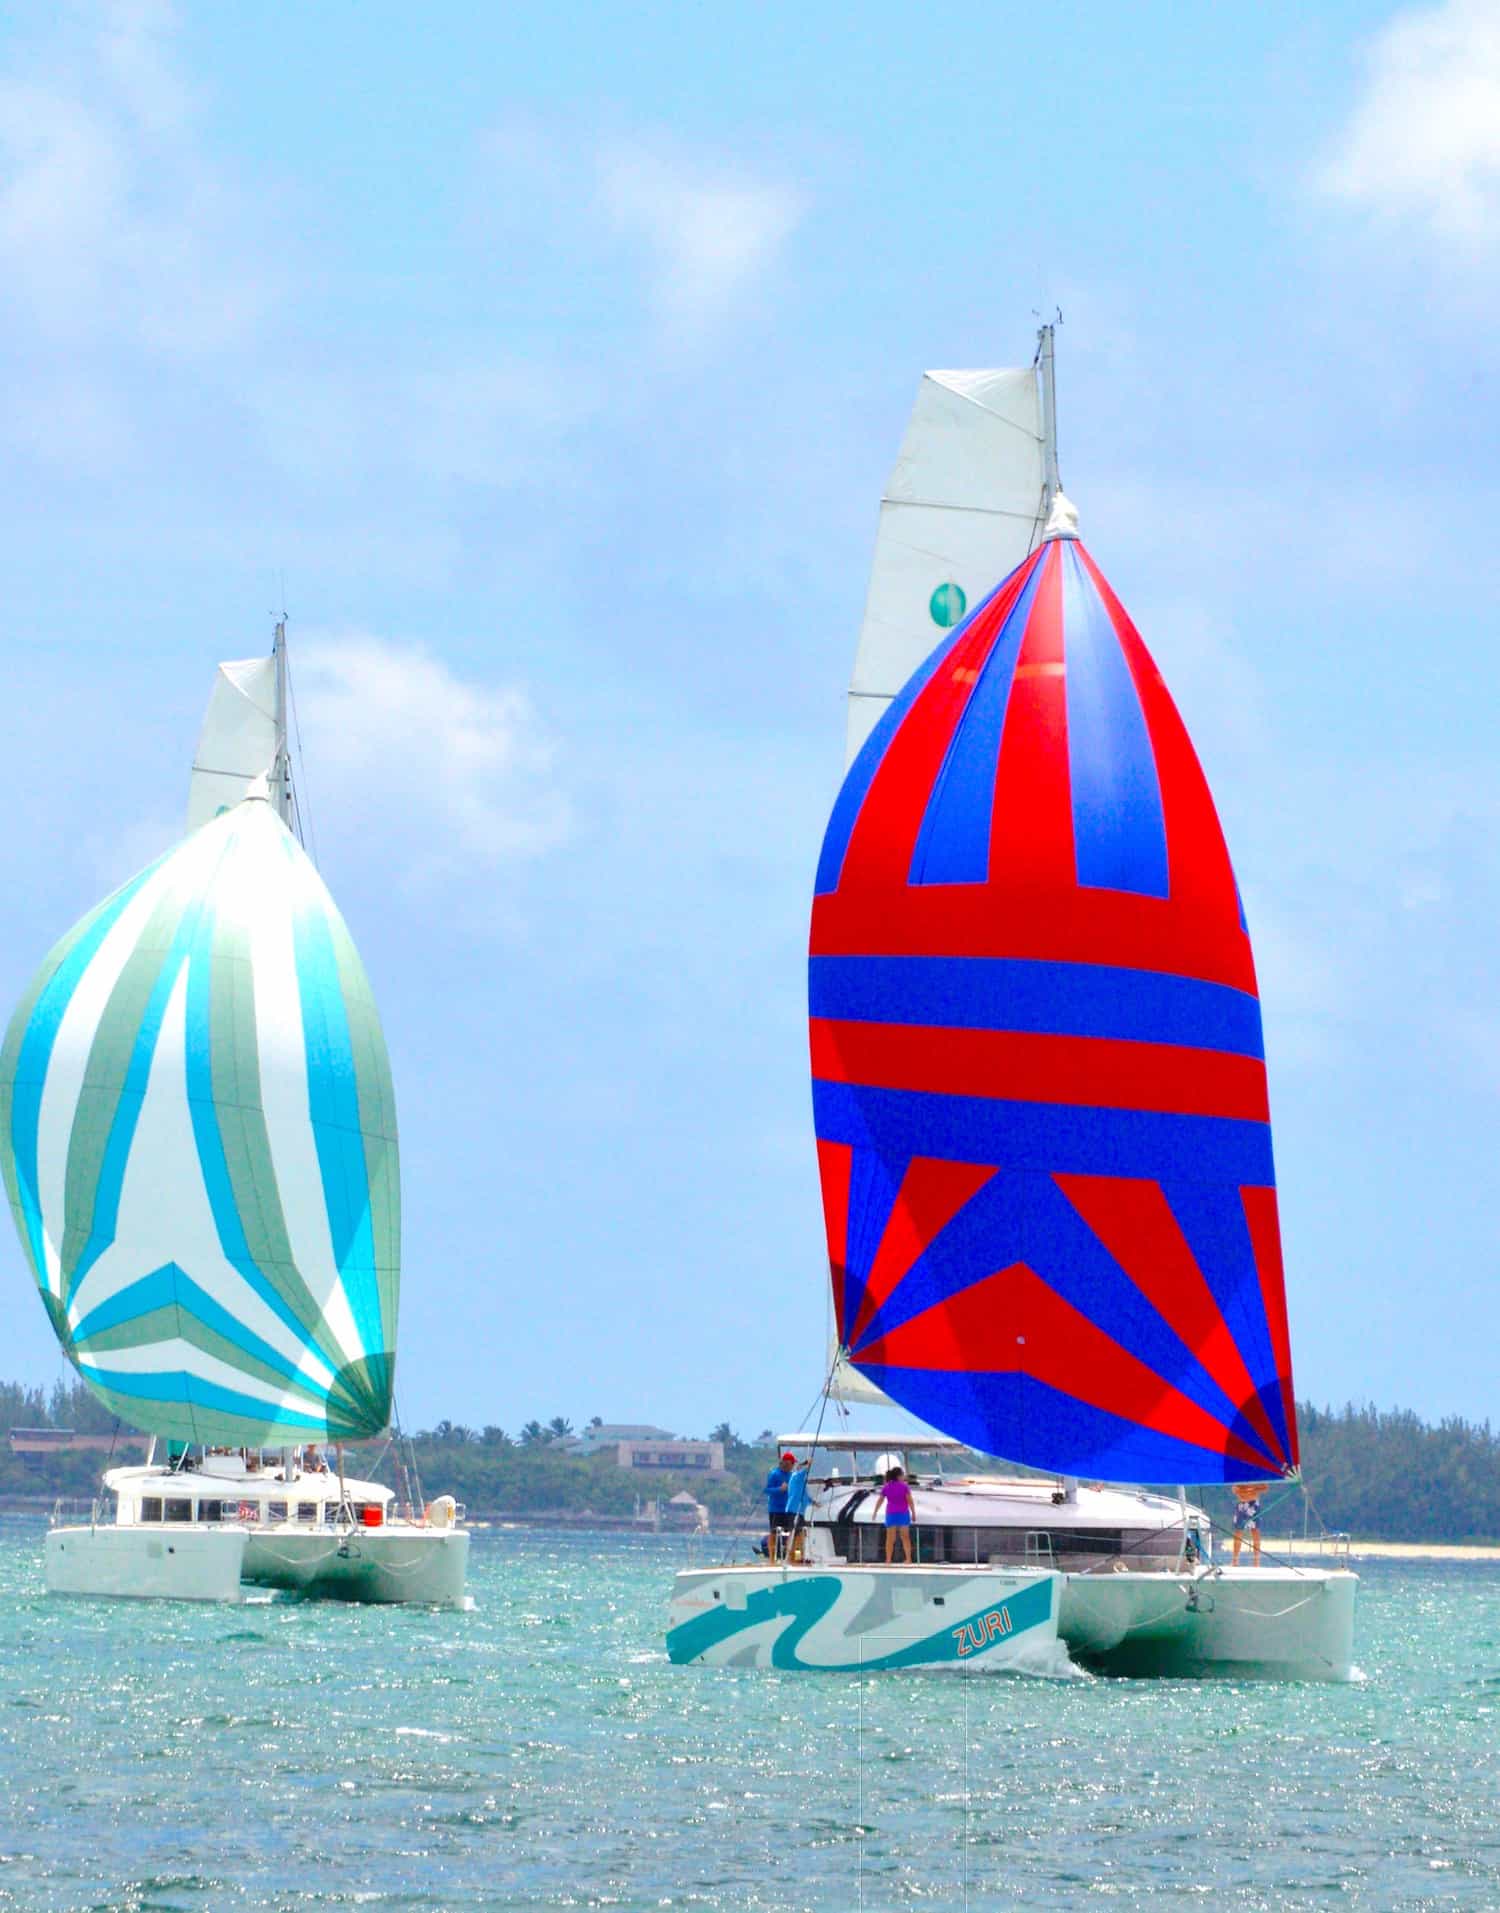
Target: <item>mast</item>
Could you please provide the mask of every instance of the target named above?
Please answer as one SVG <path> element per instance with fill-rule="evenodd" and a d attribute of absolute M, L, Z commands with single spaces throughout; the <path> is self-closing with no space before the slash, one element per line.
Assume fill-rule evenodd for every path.
<path fill-rule="evenodd" d="M 271 781 L 272 799 L 278 815 L 288 828 L 292 828 L 292 804 L 290 762 L 287 727 L 286 658 L 286 619 L 284 613 L 275 626 L 273 649 L 275 668 L 275 722 L 276 748 Z"/>
<path fill-rule="evenodd" d="M 1038 360 L 1041 376 L 1043 447 L 1043 492 L 1042 523 L 1046 523 L 1050 516 L 1053 500 L 1061 489 L 1058 461 L 1054 353 L 1055 325 L 1050 323 L 1041 326 L 1038 333 Z"/>

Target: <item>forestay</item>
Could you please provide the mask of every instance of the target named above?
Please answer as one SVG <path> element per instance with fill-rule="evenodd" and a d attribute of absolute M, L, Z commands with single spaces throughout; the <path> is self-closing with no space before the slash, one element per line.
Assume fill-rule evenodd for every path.
<path fill-rule="evenodd" d="M 916 672 L 859 753 L 835 804 L 820 858 L 811 928 L 810 1005 L 814 1105 L 838 1337 L 861 1374 L 932 1425 L 986 1451 L 1038 1467 L 1120 1481 L 1208 1482 L 1277 1476 L 1296 1463 L 1296 1433 L 1259 1009 L 1252 953 L 1213 799 L 1179 716 L 1138 634 L 1082 545 L 1055 537 L 997 587 Z"/>
<path fill-rule="evenodd" d="M 1042 423 L 1036 372 L 1029 369 L 933 371 L 924 374 L 897 461 L 882 497 L 874 561 L 849 698 L 846 762 L 851 762 L 883 712 L 936 642 L 1003 576 L 1024 559 L 1039 533 L 1043 495 Z"/>
<path fill-rule="evenodd" d="M 387 1053 L 368 981 L 347 929 L 314 867 L 266 800 L 250 798 L 205 825 L 88 915 L 48 956 L 11 1022 L 0 1057 L 0 1161 L 22 1242 L 65 1352 L 108 1405 L 132 1424 L 184 1440 L 236 1444 L 375 1435 L 390 1418 L 399 1280 L 399 1187 L 396 1121 Z"/>

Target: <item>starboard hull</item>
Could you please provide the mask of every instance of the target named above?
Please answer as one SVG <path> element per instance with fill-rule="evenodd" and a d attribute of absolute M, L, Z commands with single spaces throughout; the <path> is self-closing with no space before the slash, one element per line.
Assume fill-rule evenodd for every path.
<path fill-rule="evenodd" d="M 245 1552 L 244 1577 L 251 1584 L 332 1599 L 379 1604 L 459 1605 L 464 1600 L 469 1536 L 464 1530 L 408 1532 L 394 1527 L 377 1530 L 355 1530 L 346 1536 L 323 1533 L 293 1533 L 282 1530 L 271 1535 L 251 1535 Z"/>
<path fill-rule="evenodd" d="M 1085 1666 L 1110 1674 L 1324 1681 L 1347 1681 L 1353 1673 L 1354 1608 L 1358 1577 L 1350 1572 L 1264 1567 L 1204 1571 L 1195 1577 L 1145 1573 L 1063 1574 L 1058 1631 L 1071 1654 Z"/>
<path fill-rule="evenodd" d="M 667 1636 L 668 1656 L 676 1664 L 787 1670 L 862 1671 L 905 1669 L 1063 1674 L 1068 1668 L 1057 1632 L 1061 1577 L 1054 1573 L 809 1565 L 784 1567 L 727 1567 L 683 1572 L 676 1577 Z"/>

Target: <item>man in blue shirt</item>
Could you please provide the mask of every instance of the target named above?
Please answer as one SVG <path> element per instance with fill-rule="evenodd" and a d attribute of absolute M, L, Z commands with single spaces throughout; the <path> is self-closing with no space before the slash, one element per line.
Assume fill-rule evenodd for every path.
<path fill-rule="evenodd" d="M 802 1560 L 802 1532 L 805 1528 L 808 1503 L 808 1478 L 811 1456 L 796 1463 L 788 1481 L 786 1511 L 792 1530 L 790 1557 L 795 1563 Z"/>
<path fill-rule="evenodd" d="M 778 1558 L 778 1539 L 780 1534 L 791 1529 L 793 1525 L 792 1517 L 787 1513 L 788 1492 L 795 1456 L 789 1451 L 782 1455 L 779 1465 L 768 1473 L 764 1490 L 767 1502 L 769 1531 L 768 1556 L 773 1561 Z"/>

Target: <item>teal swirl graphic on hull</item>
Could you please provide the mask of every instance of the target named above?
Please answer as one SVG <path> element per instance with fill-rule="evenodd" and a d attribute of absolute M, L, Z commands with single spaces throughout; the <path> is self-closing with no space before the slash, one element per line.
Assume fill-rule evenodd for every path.
<path fill-rule="evenodd" d="M 809 1633 L 832 1614 L 844 1586 L 836 1576 L 817 1575 L 787 1580 L 749 1594 L 743 1610 L 720 1606 L 668 1631 L 667 1654 L 674 1664 L 691 1664 L 752 1629 L 785 1617 L 791 1622 L 770 1643 L 770 1666 L 782 1670 L 823 1671 L 876 1671 L 960 1663 L 981 1656 L 995 1640 L 1012 1640 L 1051 1619 L 1053 1590 L 1049 1579 L 1037 1580 L 963 1618 L 949 1621 L 932 1633 L 882 1654 L 873 1654 L 838 1663 L 803 1659 L 800 1650 Z M 1009 1626 L 987 1625 L 993 1616 L 1004 1613 Z"/>

